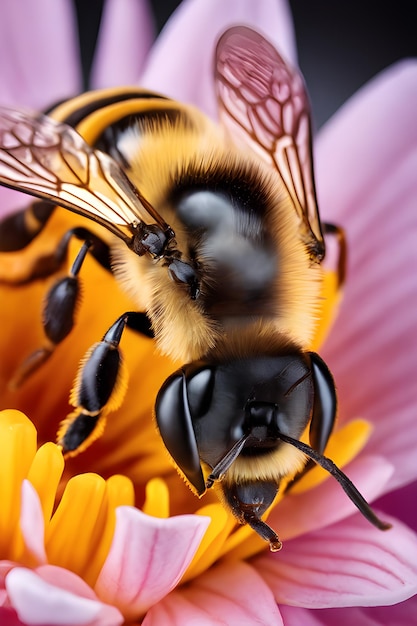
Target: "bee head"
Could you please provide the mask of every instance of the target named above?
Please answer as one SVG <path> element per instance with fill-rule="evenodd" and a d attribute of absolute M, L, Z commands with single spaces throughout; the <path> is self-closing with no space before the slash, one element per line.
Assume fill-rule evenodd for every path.
<path fill-rule="evenodd" d="M 171 376 L 162 387 L 156 400 L 156 419 L 161 436 L 174 461 L 194 490 L 201 495 L 216 482 L 220 482 L 222 497 L 239 522 L 248 524 L 265 539 L 269 541 L 272 550 L 278 550 L 280 545 L 278 537 L 260 518 L 276 497 L 282 477 L 290 473 L 295 474 L 305 464 L 305 457 L 297 449 L 298 460 L 287 450 L 292 447 L 281 439 L 281 435 L 298 440 L 310 422 L 310 443 L 321 453 L 333 426 L 336 405 L 333 381 L 325 365 L 316 354 L 296 352 L 278 356 L 259 356 L 218 362 L 200 361 L 186 365 Z M 207 467 L 212 470 L 209 474 L 205 471 Z"/>

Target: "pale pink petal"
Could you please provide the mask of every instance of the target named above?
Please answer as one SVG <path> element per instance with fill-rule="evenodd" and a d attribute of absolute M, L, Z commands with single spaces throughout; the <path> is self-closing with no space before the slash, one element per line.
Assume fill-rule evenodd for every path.
<path fill-rule="evenodd" d="M 397 626 L 412 626 L 416 624 L 417 608 L 417 595 L 407 601 L 391 606 L 365 607 L 354 607 L 350 608 L 317 610 L 313 611 L 296 607 L 282 606 L 281 611 L 284 620 L 285 626 Z"/>
<path fill-rule="evenodd" d="M 325 219 L 338 223 L 346 229 L 349 245 L 349 266 L 345 296 L 340 314 L 325 346 L 321 352 L 334 374 L 340 398 L 340 416 L 342 420 L 359 415 L 374 422 L 375 429 L 367 450 L 372 453 L 385 455 L 396 467 L 390 486 L 405 484 L 417 476 L 415 453 L 417 447 L 416 392 L 415 375 L 417 368 L 417 282 L 416 278 L 417 254 L 417 62 L 404 62 L 389 70 L 370 84 L 340 111 L 320 136 L 317 148 L 316 170 L 321 209 Z"/>
<path fill-rule="evenodd" d="M 75 595 L 86 599 L 97 600 L 97 596 L 89 585 L 81 578 L 73 572 L 61 567 L 53 565 L 42 565 L 35 569 L 36 573 L 46 582 L 54 586 L 70 592 Z"/>
<path fill-rule="evenodd" d="M 30 0 L 26 0 L 21 4 L 13 2 L 2 3 L 0 10 L 0 56 L 4 60 L 0 65 L 0 105 L 23 106 L 37 110 L 48 107 L 63 98 L 76 94 L 81 86 L 81 80 L 77 30 L 72 4 L 69 0 L 40 0 L 35 4 Z M 30 200 L 26 195 L 1 187 L 0 192 L 0 219 L 14 210 L 26 205 Z"/>
<path fill-rule="evenodd" d="M 24 480 L 22 484 L 21 493 L 22 494 L 21 505 L 20 524 L 26 548 L 36 559 L 40 563 L 46 563 L 47 558 L 46 555 L 44 541 L 44 521 L 42 509 L 38 494 L 32 485 L 28 480 Z"/>
<path fill-rule="evenodd" d="M 151 517 L 132 507 L 123 506 L 116 509 L 116 528 L 110 551 L 96 583 L 95 590 L 100 597 L 112 603 L 121 609 L 126 618 L 135 619 L 171 591 L 178 582 L 191 561 L 209 523 L 209 518 L 191 515 L 185 515 L 164 519 Z"/>
<path fill-rule="evenodd" d="M 2 60 L 0 67 L 0 83 L 1 87 L 0 104 L 23 105 L 39 109 L 46 107 L 60 99 L 74 94 L 80 87 L 80 75 L 77 33 L 72 3 L 67 0 L 25 0 L 21 2 L 2 2 L 0 12 L 0 56 Z"/>
<path fill-rule="evenodd" d="M 268 522 L 279 535 L 285 546 L 288 540 L 333 524 L 349 516 L 357 510 L 336 480 L 331 477 L 317 487 L 296 495 L 289 493 L 273 510 L 268 518 Z M 372 457 L 358 457 L 344 469 L 351 480 L 366 499 L 370 502 L 384 492 L 384 488 L 392 473 L 392 468 L 382 458 Z"/>
<path fill-rule="evenodd" d="M 159 603 L 150 609 L 144 621 L 142 626 L 161 626 L 167 624 L 171 626 L 181 626 L 194 624 L 200 626 L 223 626 L 227 624 L 243 626 L 279 626 L 283 624 L 277 605 L 270 590 L 261 577 L 251 566 L 243 562 L 225 563 L 212 568 L 185 587 L 173 592 Z"/>
<path fill-rule="evenodd" d="M 296 55 L 291 15 L 285 0 L 218 0 L 184 0 L 168 22 L 152 50 L 140 84 L 163 93 L 173 98 L 199 106 L 204 111 L 216 119 L 217 113 L 213 82 L 213 56 L 216 42 L 221 34 L 229 27 L 240 23 L 253 27 L 266 35 L 279 49 L 286 58 L 295 61 Z"/>
<path fill-rule="evenodd" d="M 20 193 L 5 187 L 0 187 L 0 221 L 9 214 L 14 212 L 28 205 L 31 201 L 30 197 L 26 194 Z"/>
<path fill-rule="evenodd" d="M 36 573 L 30 569 L 15 567 L 6 577 L 6 587 L 11 604 L 16 611 L 19 618 L 29 626 L 42 625 L 61 626 L 117 626 L 123 623 L 123 618 L 119 611 L 114 607 L 106 605 L 99 601 L 78 596 L 69 591 L 65 590 L 45 581 Z"/>
<path fill-rule="evenodd" d="M 393 528 L 384 532 L 374 528 L 357 514 L 347 520 L 287 543 L 279 554 L 266 553 L 253 561 L 257 569 L 274 592 L 277 602 L 308 608 L 325 608 L 329 607 L 390 605 L 400 602 L 417 593 L 417 535 L 393 518 Z"/>
<path fill-rule="evenodd" d="M 101 88 L 138 82 L 147 55 L 154 39 L 154 27 L 148 1 L 144 0 L 107 0 L 104 6 L 97 47 L 91 74 L 91 83 L 93 88 Z"/>
<path fill-rule="evenodd" d="M 13 2 L 2 3 L 0 10 L 0 57 L 4 60 L 0 65 L 0 105 L 23 106 L 38 110 L 49 106 L 63 98 L 76 94 L 81 86 L 81 80 L 77 33 L 72 4 L 69 0 L 40 0 L 35 4 L 30 0 L 26 0 L 21 4 Z M 26 205 L 30 200 L 26 195 L 1 187 L 0 192 L 0 219 L 14 210 Z"/>

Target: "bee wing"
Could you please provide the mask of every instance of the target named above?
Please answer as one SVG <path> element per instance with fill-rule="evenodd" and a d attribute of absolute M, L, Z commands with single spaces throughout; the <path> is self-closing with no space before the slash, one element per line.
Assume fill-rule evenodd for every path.
<path fill-rule="evenodd" d="M 236 140 L 243 140 L 275 168 L 289 193 L 300 222 L 300 234 L 314 260 L 319 261 L 324 257 L 324 244 L 316 198 L 312 161 L 310 107 L 303 79 L 299 72 L 286 63 L 271 44 L 262 36 L 248 27 L 239 26 L 227 30 L 220 39 L 217 46 L 215 64 L 215 78 L 221 119 Z"/>
<path fill-rule="evenodd" d="M 72 127 L 56 121 L 51 118 L 29 112 L 0 107 L 0 183 L 16 190 L 50 200 L 56 204 L 89 218 L 101 224 L 126 242 L 130 241 L 135 228 L 150 218 L 157 221 L 161 226 L 166 227 L 165 223 L 133 185 L 118 164 L 108 155 L 91 147 Z"/>

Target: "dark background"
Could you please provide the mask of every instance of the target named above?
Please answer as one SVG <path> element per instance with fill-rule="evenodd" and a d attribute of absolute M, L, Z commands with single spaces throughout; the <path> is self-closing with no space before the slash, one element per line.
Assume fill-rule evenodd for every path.
<path fill-rule="evenodd" d="M 417 57 L 417 0 L 400 0 L 395 3 L 377 0 L 289 0 L 293 12 L 299 55 L 299 62 L 307 83 L 313 107 L 313 114 L 316 127 L 320 127 L 347 98 L 379 71 L 401 58 L 413 56 Z M 91 61 L 102 8 L 104 0 L 74 0 L 79 20 L 81 48 L 86 75 Z M 152 0 L 158 31 L 179 3 L 179 0 Z"/>

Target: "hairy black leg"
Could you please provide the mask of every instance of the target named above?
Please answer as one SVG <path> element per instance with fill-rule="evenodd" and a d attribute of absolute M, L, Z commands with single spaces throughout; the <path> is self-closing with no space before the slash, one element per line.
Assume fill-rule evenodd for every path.
<path fill-rule="evenodd" d="M 84 241 L 73 263 L 68 275 L 60 278 L 55 282 L 46 294 L 43 311 L 43 327 L 45 334 L 45 343 L 23 362 L 14 375 L 10 383 L 11 388 L 18 387 L 51 356 L 55 349 L 69 334 L 74 326 L 77 309 L 80 299 L 81 288 L 79 274 L 88 251 L 106 270 L 110 271 L 110 255 L 108 245 L 86 228 L 75 228 L 66 232 L 59 243 L 47 271 L 54 271 L 62 264 L 68 253 L 68 247 L 72 237 Z M 47 269 L 47 264 L 43 264 L 43 268 Z"/>
<path fill-rule="evenodd" d="M 127 325 L 135 325 L 140 314 L 133 312 L 126 312 L 115 321 L 105 334 L 100 342 L 93 345 L 82 360 L 80 369 L 72 392 L 71 403 L 74 407 L 74 411 L 63 421 L 57 436 L 58 443 L 62 448 L 65 455 L 74 456 L 87 447 L 102 434 L 106 415 L 117 408 L 122 403 L 125 387 L 124 380 L 126 375 L 122 366 L 122 358 L 119 346 L 123 332 Z"/>
<path fill-rule="evenodd" d="M 79 273 L 88 251 L 92 246 L 91 241 L 85 241 L 77 255 L 68 274 L 55 282 L 46 294 L 43 312 L 43 327 L 45 334 L 45 343 L 25 360 L 18 369 L 11 382 L 11 387 L 18 387 L 51 356 L 57 345 L 63 341 L 70 333 L 75 323 L 76 311 L 80 298 L 80 286 Z"/>

